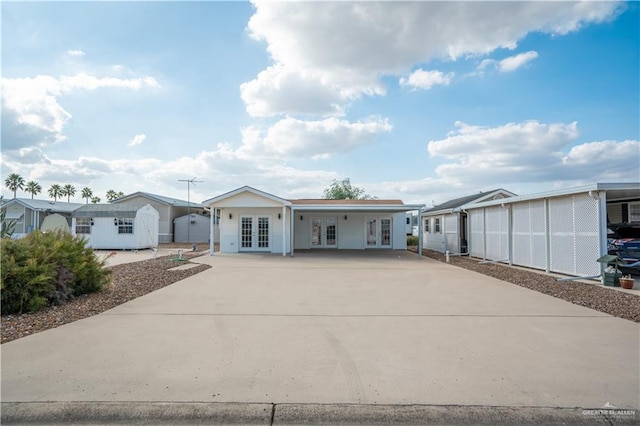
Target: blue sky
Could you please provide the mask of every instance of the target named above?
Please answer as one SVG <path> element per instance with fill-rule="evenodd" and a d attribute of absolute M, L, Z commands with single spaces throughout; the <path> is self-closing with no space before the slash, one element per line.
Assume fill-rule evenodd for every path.
<path fill-rule="evenodd" d="M 347 178 L 373 196 L 427 204 L 500 187 L 522 195 L 593 182 L 640 182 L 639 33 L 639 3 L 603 2 L 44 2 L 2 2 L 2 179 L 12 172 L 42 184 L 44 199 L 51 184 L 73 184 L 78 191 L 74 201 L 81 202 L 80 189 L 88 186 L 104 201 L 107 189 L 128 193 L 143 191 L 187 199 L 186 178 L 204 181 L 191 188 L 191 200 L 200 201 L 247 184 L 285 198 L 319 197 L 332 180 Z"/>

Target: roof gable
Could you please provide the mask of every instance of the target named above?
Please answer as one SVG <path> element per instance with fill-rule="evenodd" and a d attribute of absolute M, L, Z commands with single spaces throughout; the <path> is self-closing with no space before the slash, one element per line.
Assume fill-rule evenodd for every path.
<path fill-rule="evenodd" d="M 122 203 L 133 198 L 140 197 L 163 204 L 170 206 L 181 207 L 204 207 L 201 203 L 191 202 L 183 200 L 165 196 L 144 192 L 139 192 L 141 191 L 126 195 L 117 199 L 112 202 L 113 204 Z"/>
<path fill-rule="evenodd" d="M 290 201 L 248 186 L 244 186 L 237 189 L 207 200 L 203 201 L 202 204 L 210 206 L 221 207 L 253 207 L 269 205 L 274 206 L 291 205 Z"/>
<path fill-rule="evenodd" d="M 444 211 L 457 209 L 466 205 L 473 204 L 480 202 L 494 199 L 511 197 L 517 195 L 506 190 L 500 188 L 493 190 L 465 196 L 450 200 L 423 211 L 423 213 L 431 213 Z"/>

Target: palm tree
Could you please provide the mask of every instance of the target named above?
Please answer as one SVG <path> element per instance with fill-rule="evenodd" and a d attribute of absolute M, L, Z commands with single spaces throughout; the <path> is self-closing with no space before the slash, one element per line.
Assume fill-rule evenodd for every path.
<path fill-rule="evenodd" d="M 62 189 L 62 193 L 61 195 L 69 197 L 67 202 L 70 202 L 70 198 L 71 196 L 75 196 L 76 190 L 74 186 L 70 184 L 66 184 Z"/>
<path fill-rule="evenodd" d="M 106 192 L 106 197 L 108 202 L 111 202 L 115 200 L 124 196 L 124 193 L 121 191 L 116 193 L 114 190 L 111 189 Z"/>
<path fill-rule="evenodd" d="M 100 197 L 96 196 L 92 196 L 91 198 L 91 202 L 94 204 L 100 203 L 101 201 Z"/>
<path fill-rule="evenodd" d="M 34 181 L 31 181 L 27 182 L 24 189 L 25 191 L 26 192 L 31 194 L 31 199 L 33 199 L 35 194 L 36 195 L 42 192 L 42 188 L 40 184 Z"/>
<path fill-rule="evenodd" d="M 85 199 L 86 199 L 86 203 L 87 205 L 89 201 L 93 196 L 92 190 L 88 187 L 84 187 L 81 191 L 81 197 Z"/>
<path fill-rule="evenodd" d="M 58 184 L 54 184 L 49 188 L 48 193 L 50 197 L 54 198 L 54 201 L 57 201 L 57 198 L 63 196 L 63 191 L 62 187 Z"/>
<path fill-rule="evenodd" d="M 25 183 L 24 179 L 16 173 L 12 173 L 6 178 L 5 182 L 5 186 L 13 192 L 13 198 L 16 198 L 16 192 L 18 189 L 23 190 Z"/>

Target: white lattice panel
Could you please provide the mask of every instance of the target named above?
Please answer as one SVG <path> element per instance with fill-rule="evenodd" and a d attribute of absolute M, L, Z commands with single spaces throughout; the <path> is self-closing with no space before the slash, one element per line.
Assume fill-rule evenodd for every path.
<path fill-rule="evenodd" d="M 575 275 L 596 275 L 599 271 L 599 265 L 596 261 L 600 254 L 598 233 L 599 225 L 599 205 L 598 200 L 592 198 L 587 194 L 576 194 L 578 195 L 549 199 L 549 206 L 550 269 L 555 272 L 565 273 Z"/>
<path fill-rule="evenodd" d="M 530 202 L 517 203 L 512 206 L 512 238 L 513 242 L 512 247 L 513 263 L 522 266 L 546 269 L 546 250 L 545 227 L 545 212 L 544 201 L 532 201 Z"/>
<path fill-rule="evenodd" d="M 470 229 L 469 252 L 472 257 L 484 258 L 484 209 L 477 209 L 469 212 L 468 221 L 469 219 Z"/>
<path fill-rule="evenodd" d="M 504 260 L 509 258 L 509 251 L 508 240 L 509 236 L 508 227 L 508 209 L 500 206 L 495 207 L 489 207 L 485 209 L 486 221 L 486 231 L 485 235 L 486 241 L 486 258 L 492 260 Z"/>

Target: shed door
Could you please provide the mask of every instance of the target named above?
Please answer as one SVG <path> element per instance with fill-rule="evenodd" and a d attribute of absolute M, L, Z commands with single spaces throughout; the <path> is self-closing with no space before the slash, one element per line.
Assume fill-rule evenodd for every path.
<path fill-rule="evenodd" d="M 267 216 L 241 216 L 240 221 L 240 251 L 268 251 L 270 248 L 270 218 Z"/>

